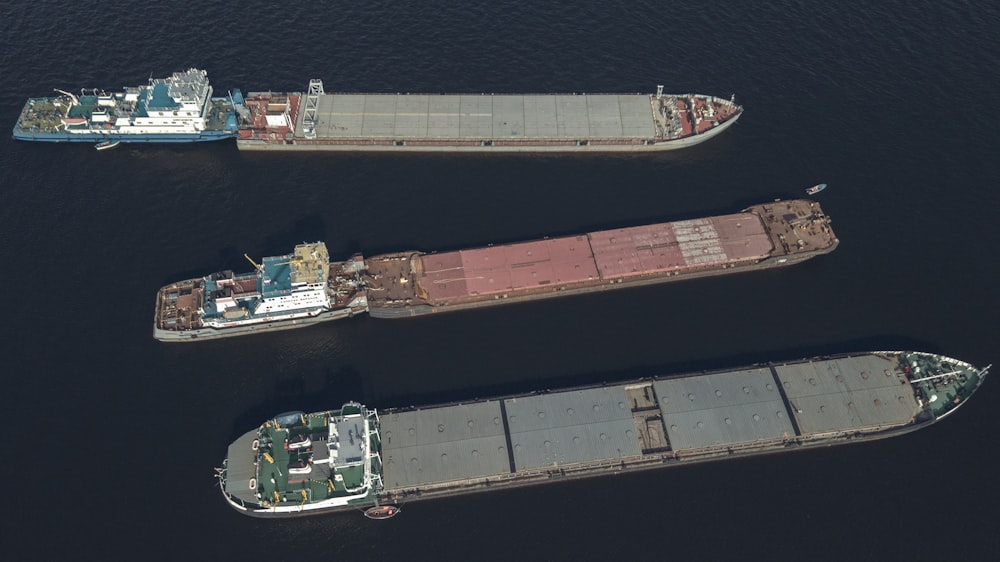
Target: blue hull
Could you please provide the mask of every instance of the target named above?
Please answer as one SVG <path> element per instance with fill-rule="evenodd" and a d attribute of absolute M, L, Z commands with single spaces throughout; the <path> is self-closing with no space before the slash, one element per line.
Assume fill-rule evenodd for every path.
<path fill-rule="evenodd" d="M 61 97 L 29 98 L 12 133 L 13 139 L 30 142 L 71 143 L 97 143 L 111 141 L 126 143 L 184 143 L 217 141 L 235 138 L 238 133 L 237 106 L 233 100 L 243 100 L 240 90 L 235 90 L 232 97 L 212 97 L 201 109 L 202 126 L 208 125 L 209 129 L 198 132 L 129 133 L 127 127 L 122 129 L 110 126 L 116 115 L 117 105 L 111 111 L 111 118 L 96 96 L 82 96 L 78 99 L 70 93 Z M 56 105 L 69 103 L 72 98 L 72 106 L 80 106 L 75 113 L 65 109 L 53 110 Z M 183 76 L 174 75 L 175 80 L 198 78 L 198 70 L 192 69 Z M 139 110 L 129 110 L 128 115 L 146 116 L 147 107 L 143 105 Z M 103 118 L 96 124 L 90 120 L 99 108 Z M 75 121 L 71 127 L 79 127 L 67 130 L 65 118 L 71 118 Z M 162 84 L 157 84 L 154 89 L 170 90 Z M 206 91 L 210 91 L 205 78 L 203 85 Z M 168 101 L 160 100 L 160 104 L 169 105 Z M 188 126 L 186 130 L 191 131 L 196 127 Z M 162 113 L 163 107 L 155 108 Z M 147 99 L 142 94 L 140 101 Z M 36 103 L 40 109 L 36 110 Z"/>
<path fill-rule="evenodd" d="M 148 135 L 105 133 L 58 134 L 50 133 L 29 133 L 14 131 L 13 138 L 17 140 L 40 142 L 48 142 L 59 143 L 64 142 L 95 143 L 110 140 L 117 140 L 123 143 L 177 143 L 217 141 L 235 138 L 235 133 L 222 132 L 215 134 L 166 134 Z"/>

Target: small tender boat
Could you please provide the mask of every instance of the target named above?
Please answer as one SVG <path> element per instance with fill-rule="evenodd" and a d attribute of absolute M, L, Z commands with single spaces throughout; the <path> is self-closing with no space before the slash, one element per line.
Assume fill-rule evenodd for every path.
<path fill-rule="evenodd" d="M 401 511 L 400 507 L 389 505 L 383 505 L 381 506 L 376 506 L 368 508 L 364 513 L 365 517 L 372 519 L 387 519 L 393 517 Z"/>
<path fill-rule="evenodd" d="M 97 143 L 95 146 L 96 150 L 104 150 L 114 148 L 120 144 L 120 140 L 107 140 Z"/>
<path fill-rule="evenodd" d="M 823 190 L 828 186 L 824 183 L 820 183 L 805 190 L 806 194 L 813 195 Z"/>

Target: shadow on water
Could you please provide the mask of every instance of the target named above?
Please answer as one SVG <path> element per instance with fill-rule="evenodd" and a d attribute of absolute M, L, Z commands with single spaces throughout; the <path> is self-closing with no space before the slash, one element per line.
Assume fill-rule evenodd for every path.
<path fill-rule="evenodd" d="M 325 220 L 320 214 L 309 214 L 298 217 L 293 224 L 283 229 L 275 231 L 269 231 L 264 240 L 264 246 L 259 250 L 266 253 L 262 255 L 281 255 L 291 252 L 295 245 L 305 242 L 325 241 L 328 235 Z"/>
<path fill-rule="evenodd" d="M 466 242 L 460 245 L 431 248 L 414 248 L 406 244 L 395 247 L 381 247 L 361 248 L 358 240 L 351 240 L 348 245 L 350 253 L 337 254 L 331 250 L 331 259 L 337 259 L 338 254 L 346 257 L 355 253 L 361 253 L 368 257 L 403 251 L 419 251 L 428 253 L 447 252 L 491 246 L 496 246 L 543 239 L 575 236 L 586 233 L 627 228 L 655 224 L 720 216 L 739 213 L 752 206 L 782 200 L 805 199 L 804 194 L 790 191 L 774 192 L 764 197 L 744 198 L 722 206 L 707 208 L 695 212 L 689 211 L 666 214 L 655 214 L 645 215 L 625 221 L 601 222 L 582 225 L 571 230 L 551 231 L 521 237 L 497 238 Z"/>
<path fill-rule="evenodd" d="M 162 280 L 161 286 L 181 280 L 201 277 L 217 271 L 231 270 L 238 273 L 252 271 L 253 267 L 246 258 L 245 253 L 259 265 L 264 257 L 284 255 L 291 253 L 295 245 L 305 242 L 322 241 L 326 239 L 326 224 L 324 218 L 316 213 L 299 217 L 290 225 L 283 229 L 268 233 L 265 237 L 263 243 L 252 249 L 230 245 L 218 249 L 216 263 L 196 266 L 170 274 Z M 331 259 L 336 260 L 336 255 L 331 255 Z"/>
<path fill-rule="evenodd" d="M 364 374 L 351 365 L 325 369 L 321 388 L 315 392 L 307 390 L 307 377 L 302 375 L 276 382 L 270 398 L 238 415 L 233 426 L 234 438 L 282 411 L 299 410 L 310 412 L 339 408 L 346 401 L 358 401 L 380 410 L 395 408 L 424 407 L 528 394 L 542 394 L 583 387 L 621 384 L 642 379 L 678 377 L 698 373 L 732 370 L 755 365 L 799 360 L 805 358 L 823 358 L 847 353 L 908 350 L 941 353 L 937 347 L 928 342 L 904 337 L 885 335 L 843 341 L 824 345 L 793 348 L 780 354 L 768 353 L 747 353 L 698 360 L 654 365 L 638 365 L 612 372 L 586 372 L 558 378 L 558 386 L 540 384 L 536 381 L 519 381 L 511 384 L 483 385 L 471 388 L 439 389 L 431 393 L 415 393 L 398 398 L 394 403 L 372 404 L 368 401 Z"/>
<path fill-rule="evenodd" d="M 364 394 L 364 376 L 352 365 L 345 365 L 335 368 L 323 368 L 321 388 L 315 391 L 310 390 L 308 372 L 276 381 L 267 400 L 251 407 L 237 416 L 233 422 L 231 435 L 233 439 L 269 419 L 282 412 L 293 411 L 315 412 L 339 408 L 345 402 L 356 400 L 360 402 Z"/>
<path fill-rule="evenodd" d="M 480 386 L 473 388 L 437 391 L 432 394 L 414 394 L 403 398 L 392 404 L 370 404 L 378 409 L 420 406 L 484 399 L 513 395 L 554 392 L 579 387 L 619 384 L 647 378 L 669 378 L 704 372 L 737 369 L 758 364 L 783 362 L 815 357 L 821 358 L 840 354 L 873 351 L 895 351 L 902 350 L 941 353 L 935 346 L 927 342 L 898 336 L 876 336 L 818 346 L 801 347 L 789 350 L 779 355 L 772 353 L 752 353 L 715 357 L 708 359 L 653 365 L 637 365 L 614 372 L 590 372 L 560 377 L 558 386 L 541 386 L 530 381 L 519 381 L 513 384 Z"/>

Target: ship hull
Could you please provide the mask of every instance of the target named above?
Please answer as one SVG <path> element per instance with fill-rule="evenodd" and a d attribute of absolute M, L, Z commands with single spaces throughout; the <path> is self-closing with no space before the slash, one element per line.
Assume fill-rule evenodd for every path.
<path fill-rule="evenodd" d="M 305 504 L 299 509 L 287 511 L 277 511 L 266 508 L 240 505 L 223 492 L 223 495 L 230 506 L 242 513 L 251 517 L 262 519 L 295 519 L 309 516 L 351 511 L 364 511 L 364 509 L 378 505 L 378 495 L 373 493 L 351 500 L 347 504 L 327 506 Z"/>
<path fill-rule="evenodd" d="M 678 221 L 472 249 L 438 253 L 406 252 L 371 257 L 366 260 L 366 271 L 381 286 L 368 294 L 369 313 L 375 318 L 396 318 L 488 307 L 752 271 L 790 266 L 835 250 L 839 243 L 817 203 L 800 200 L 754 206 L 737 214 Z"/>
<path fill-rule="evenodd" d="M 192 68 L 163 79 L 150 79 L 148 85 L 128 87 L 119 92 L 109 93 L 95 89 L 81 90 L 79 95 L 56 89 L 62 96 L 29 98 L 23 107 L 12 133 L 13 138 L 20 141 L 62 143 L 96 143 L 113 141 L 136 143 L 182 143 L 215 141 L 236 137 L 239 126 L 237 114 L 241 107 L 242 93 L 237 89 L 225 97 L 214 97 L 205 71 Z"/>
<path fill-rule="evenodd" d="M 381 503 L 400 503 L 616 474 L 868 442 L 904 435 L 935 423 L 959 409 L 984 381 L 986 373 L 965 362 L 938 355 L 903 351 L 880 351 L 817 357 L 714 371 L 435 406 L 380 411 L 383 433 L 398 432 L 425 419 L 447 427 L 450 421 L 497 413 L 507 421 L 502 431 L 521 452 L 510 455 L 510 468 L 502 467 L 502 472 L 462 478 L 451 476 L 435 482 L 435 475 L 413 477 L 391 461 L 396 456 L 423 463 L 440 453 L 431 443 L 420 447 L 383 445 L 386 489 L 378 496 Z M 943 396 L 950 391 L 947 410 L 934 411 L 935 398 L 921 400 L 914 375 L 904 366 L 915 358 L 924 363 L 944 362 L 966 379 L 933 388 Z M 577 432 L 598 432 L 614 445 L 595 448 L 585 440 L 565 439 Z M 561 435 L 556 428 L 570 416 L 577 427 Z M 614 431 L 631 435 L 637 430 L 641 437 L 615 441 Z M 451 442 L 449 459 L 462 444 Z M 488 444 L 479 439 L 474 446 L 480 451 Z M 541 456 L 532 456 L 532 447 L 545 451 Z M 425 472 L 433 474 L 433 467 L 424 466 Z M 528 413 L 531 421 L 518 422 Z"/>
<path fill-rule="evenodd" d="M 726 268 L 716 268 L 704 271 L 690 272 L 674 275 L 667 273 L 643 278 L 624 280 L 617 282 L 598 281 L 575 286 L 555 286 L 533 294 L 515 295 L 498 300 L 491 298 L 467 302 L 442 305 L 414 304 L 396 307 L 369 303 L 368 314 L 374 318 L 388 319 L 412 317 L 449 312 L 544 300 L 556 297 L 597 293 L 628 288 L 655 285 L 746 272 L 779 268 L 800 263 L 821 254 L 816 253 L 805 255 L 766 259 L 756 263 Z M 831 252 L 837 247 L 836 243 L 823 253 Z"/>
<path fill-rule="evenodd" d="M 189 342 L 219 339 L 229 337 L 259 333 L 266 333 L 307 327 L 318 324 L 352 317 L 356 314 L 365 312 L 364 306 L 357 309 L 349 308 L 329 311 L 313 316 L 306 316 L 294 318 L 216 328 L 208 327 L 186 330 L 164 330 L 154 324 L 154 339 L 166 342 Z"/>
<path fill-rule="evenodd" d="M 251 93 L 246 104 L 250 115 L 241 122 L 237 146 L 244 151 L 443 152 L 637 152 L 673 150 L 693 146 L 714 138 L 735 124 L 743 110 L 731 100 L 696 94 L 475 94 L 386 94 L 342 93 L 326 94 L 321 91 L 306 93 Z"/>
<path fill-rule="evenodd" d="M 455 483 L 434 488 L 423 488 L 388 492 L 379 496 L 379 503 L 397 504 L 459 496 L 484 492 L 508 490 L 554 483 L 630 473 L 635 473 L 680 466 L 698 465 L 711 462 L 743 459 L 827 448 L 854 443 L 863 443 L 904 435 L 931 425 L 938 420 L 928 420 L 902 428 L 857 436 L 846 436 L 808 443 L 791 443 L 768 445 L 743 451 L 723 452 L 688 458 L 674 458 L 668 455 L 654 458 L 626 459 L 601 465 L 559 468 L 497 480 L 484 479 L 474 483 Z M 331 513 L 348 509 L 333 509 L 326 512 Z"/>
<path fill-rule="evenodd" d="M 211 320 L 203 319 L 205 292 L 202 280 L 194 279 L 168 285 L 158 292 L 154 317 L 154 337 L 162 341 L 194 341 L 304 327 L 367 312 L 375 318 L 400 318 L 494 306 L 789 266 L 832 251 L 840 244 L 817 202 L 797 200 L 756 205 L 736 214 L 631 227 L 496 246 L 438 253 L 408 252 L 378 255 L 367 259 L 357 254 L 350 262 L 337 262 L 342 272 L 336 292 L 355 295 L 349 300 L 342 300 L 328 312 L 308 315 L 322 309 L 296 309 L 281 321 L 269 316 L 247 317 L 245 308 L 229 322 L 219 319 L 217 306 Z M 251 277 L 241 276 L 240 293 L 253 295 Z"/>
<path fill-rule="evenodd" d="M 184 280 L 164 286 L 157 293 L 153 324 L 153 338 L 167 342 L 187 342 L 299 328 L 352 316 L 367 311 L 367 302 L 364 291 L 359 288 L 358 270 L 363 260 L 359 255 L 345 262 L 330 262 L 325 243 L 299 243 L 291 254 L 263 257 L 263 265 L 254 262 L 255 272 L 236 274 L 229 270 L 214 273 L 205 277 Z"/>
<path fill-rule="evenodd" d="M 476 140 L 462 141 L 445 141 L 433 139 L 415 139 L 398 142 L 390 140 L 362 139 L 345 140 L 265 139 L 237 139 L 237 146 L 242 151 L 278 151 L 299 152 L 303 151 L 342 152 L 487 153 L 608 153 L 631 152 L 663 152 L 691 147 L 707 141 L 723 133 L 739 119 L 736 117 L 704 133 L 695 136 L 665 141 L 653 139 L 638 139 L 627 141 L 588 140 L 583 143 L 576 141 L 551 141 L 539 140 L 507 141 L 493 140 L 488 143 Z"/>
<path fill-rule="evenodd" d="M 265 518 L 293 517 L 370 506 L 376 502 L 378 492 L 382 489 L 379 433 L 377 413 L 356 403 L 347 403 L 342 410 L 310 413 L 287 412 L 270 419 L 257 429 L 243 434 L 229 446 L 223 465 L 217 471 L 223 495 L 232 507 L 248 515 Z M 343 413 L 349 408 L 356 409 L 347 415 Z"/>
<path fill-rule="evenodd" d="M 40 133 L 36 134 L 20 132 L 15 132 L 12 137 L 17 140 L 33 142 L 66 143 L 87 143 L 92 144 L 105 141 L 119 141 L 123 143 L 181 143 L 206 142 L 226 140 L 234 138 L 233 133 L 211 133 L 137 134 L 110 132 L 68 133 Z"/>
<path fill-rule="evenodd" d="M 281 513 L 247 509 L 230 501 L 241 513 L 261 517 L 289 517 L 345 511 L 366 507 L 555 483 L 564 481 L 874 441 L 906 434 L 931 425 L 958 410 L 979 387 L 988 373 L 962 361 L 934 354 L 905 351 L 874 351 L 759 364 L 736 368 L 433 405 L 383 410 L 378 413 L 383 490 L 349 505 L 321 506 Z M 437 427 L 434 438 L 418 437 L 413 428 Z"/>

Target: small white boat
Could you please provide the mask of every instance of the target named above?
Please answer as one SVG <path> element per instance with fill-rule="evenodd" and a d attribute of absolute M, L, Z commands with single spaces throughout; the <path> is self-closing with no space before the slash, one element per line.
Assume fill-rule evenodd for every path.
<path fill-rule="evenodd" d="M 364 514 L 367 518 L 374 519 L 388 519 L 398 514 L 402 510 L 396 506 L 386 505 L 378 506 L 371 507 L 365 510 Z"/>
<path fill-rule="evenodd" d="M 99 151 L 114 148 L 120 144 L 120 140 L 107 140 L 97 143 L 94 147 Z"/>
<path fill-rule="evenodd" d="M 820 183 L 805 190 L 808 195 L 813 195 L 823 190 L 828 186 L 824 183 Z"/>

